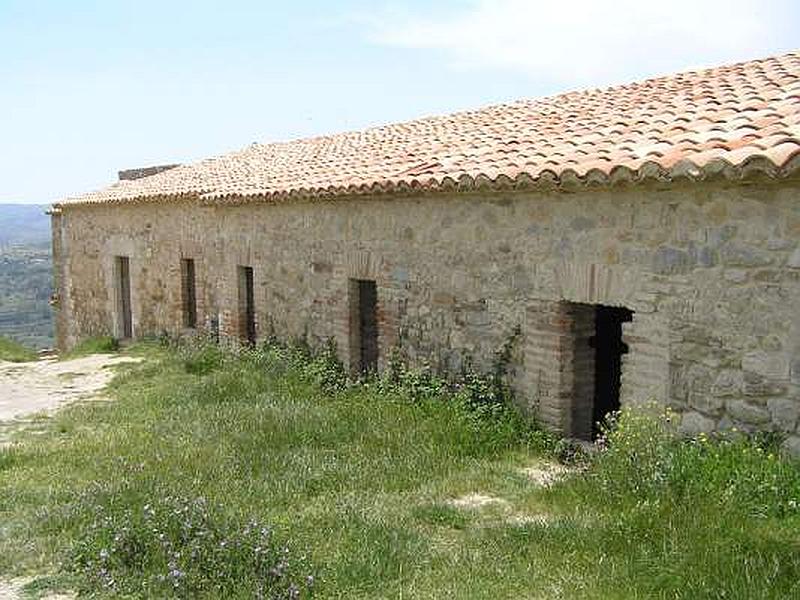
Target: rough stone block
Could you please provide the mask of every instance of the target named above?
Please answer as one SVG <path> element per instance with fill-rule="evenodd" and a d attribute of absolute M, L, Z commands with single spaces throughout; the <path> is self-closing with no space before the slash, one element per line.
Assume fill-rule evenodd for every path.
<path fill-rule="evenodd" d="M 748 275 L 748 270 L 742 269 L 732 268 L 734 269 L 726 269 L 724 273 L 724 278 L 728 281 L 732 283 L 743 283 L 747 281 Z"/>
<path fill-rule="evenodd" d="M 787 386 L 780 382 L 766 378 L 760 375 L 750 372 L 745 372 L 743 379 L 743 394 L 750 397 L 760 397 L 781 395 L 786 392 Z"/>
<path fill-rule="evenodd" d="M 788 267 L 796 269 L 800 269 L 800 247 L 797 247 L 790 256 L 787 262 Z"/>
<path fill-rule="evenodd" d="M 689 398 L 688 404 L 693 408 L 705 414 L 718 416 L 720 412 L 724 407 L 725 403 L 723 399 L 718 397 L 715 397 L 706 393 L 692 393 Z"/>
<path fill-rule="evenodd" d="M 786 380 L 789 376 L 789 360 L 784 354 L 776 352 L 754 351 L 744 355 L 742 359 L 742 369 L 769 379 Z"/>
<path fill-rule="evenodd" d="M 784 442 L 782 446 L 782 450 L 785 455 L 794 458 L 800 458 L 800 436 L 789 436 Z"/>
<path fill-rule="evenodd" d="M 709 268 L 717 264 L 718 259 L 716 250 L 708 246 L 698 246 L 691 244 L 689 251 L 689 255 L 691 259 L 698 267 Z"/>
<path fill-rule="evenodd" d="M 709 433 L 715 429 L 716 421 L 697 412 L 687 412 L 682 415 L 681 422 L 679 428 L 681 434 L 689 436 L 694 436 L 703 433 Z"/>
<path fill-rule="evenodd" d="M 771 416 L 769 411 L 765 408 L 740 400 L 732 400 L 727 402 L 727 409 L 730 415 L 736 420 L 746 424 L 755 425 L 765 425 L 771 421 Z"/>
<path fill-rule="evenodd" d="M 444 292 L 434 292 L 432 299 L 432 304 L 435 306 L 451 306 L 455 305 L 455 298 L 452 294 Z"/>
<path fill-rule="evenodd" d="M 791 240 L 787 239 L 775 238 L 770 238 L 767 242 L 767 248 L 774 251 L 777 250 L 786 250 L 790 249 L 794 246 L 795 242 Z"/>
<path fill-rule="evenodd" d="M 653 271 L 660 274 L 665 274 L 680 273 L 688 271 L 691 267 L 693 262 L 689 254 L 685 251 L 673 247 L 663 246 L 657 249 L 653 257 L 652 266 Z"/>
<path fill-rule="evenodd" d="M 786 432 L 793 432 L 796 428 L 798 420 L 800 417 L 800 401 L 786 398 L 772 398 L 767 401 L 767 407 L 771 414 L 772 420 L 779 430 Z"/>
<path fill-rule="evenodd" d="M 719 372 L 712 386 L 711 393 L 717 397 L 725 397 L 738 395 L 741 392 L 743 384 L 743 373 L 738 370 L 726 369 Z"/>
<path fill-rule="evenodd" d="M 706 236 L 709 243 L 715 246 L 719 245 L 732 239 L 736 236 L 737 230 L 737 226 L 732 224 L 726 224 L 719 227 L 711 227 L 707 229 Z"/>
<path fill-rule="evenodd" d="M 757 248 L 731 243 L 724 245 L 721 251 L 722 260 L 725 264 L 730 266 L 753 267 L 765 266 L 771 264 L 772 260 L 768 253 Z"/>
<path fill-rule="evenodd" d="M 409 279 L 408 269 L 401 267 L 395 267 L 392 271 L 392 279 L 396 285 L 400 286 L 404 286 L 408 283 Z"/>
<path fill-rule="evenodd" d="M 586 231 L 595 227 L 595 221 L 591 219 L 584 216 L 578 216 L 571 221 L 570 226 L 574 231 Z"/>

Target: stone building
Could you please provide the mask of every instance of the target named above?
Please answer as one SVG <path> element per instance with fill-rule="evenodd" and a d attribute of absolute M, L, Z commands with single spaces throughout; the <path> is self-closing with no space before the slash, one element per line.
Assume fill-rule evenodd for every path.
<path fill-rule="evenodd" d="M 800 52 L 786 55 L 599 90 L 585 91 L 317 138 L 259 145 L 187 166 L 135 173 L 103 190 L 60 202 L 53 207 L 59 346 L 65 349 L 85 337 L 107 333 L 122 338 L 206 328 L 254 342 L 272 333 L 283 339 L 306 335 L 315 344 L 333 337 L 343 360 L 355 370 L 381 368 L 393 347 L 401 347 L 412 362 L 426 361 L 452 373 L 468 362 L 489 369 L 497 350 L 515 335 L 512 377 L 521 406 L 563 434 L 589 438 L 595 420 L 622 404 L 656 400 L 679 411 L 683 430 L 694 432 L 730 427 L 782 431 L 800 451 Z"/>

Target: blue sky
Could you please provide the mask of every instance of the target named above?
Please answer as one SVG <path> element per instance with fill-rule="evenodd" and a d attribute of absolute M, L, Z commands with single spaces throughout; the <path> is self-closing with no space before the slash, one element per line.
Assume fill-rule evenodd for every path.
<path fill-rule="evenodd" d="M 578 0 L 546 1 L 529 0 L 327 1 L 176 1 L 0 0 L 0 202 L 47 203 L 112 183 L 118 169 L 172 162 L 187 162 L 237 149 L 254 141 L 280 140 L 358 128 L 514 99 L 630 81 L 639 78 L 788 51 L 800 48 L 800 3 L 784 0 L 675 0 L 665 2 Z"/>

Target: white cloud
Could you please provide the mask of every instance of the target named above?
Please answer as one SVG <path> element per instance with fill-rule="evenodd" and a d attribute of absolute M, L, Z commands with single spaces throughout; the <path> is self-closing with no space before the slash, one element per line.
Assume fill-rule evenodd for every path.
<path fill-rule="evenodd" d="M 472 0 L 443 16 L 417 16 L 395 11 L 367 19 L 370 40 L 383 45 L 443 51 L 451 67 L 461 69 L 507 69 L 555 84 L 594 85 L 625 81 L 632 78 L 762 56 L 790 47 L 791 28 L 785 20 L 798 17 L 789 0 L 550 0 Z"/>

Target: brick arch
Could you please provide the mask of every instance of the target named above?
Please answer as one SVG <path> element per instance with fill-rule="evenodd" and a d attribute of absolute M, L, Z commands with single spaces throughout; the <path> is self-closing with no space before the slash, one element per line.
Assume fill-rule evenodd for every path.
<path fill-rule="evenodd" d="M 344 267 L 346 276 L 351 279 L 361 279 L 378 280 L 380 277 L 380 257 L 376 256 L 373 252 L 365 250 L 358 250 L 345 253 Z"/>
<path fill-rule="evenodd" d="M 639 302 L 641 283 L 641 271 L 636 267 L 590 263 L 563 262 L 555 268 L 555 280 L 559 298 L 572 302 L 590 304 L 601 304 L 611 306 L 624 306 L 635 310 Z"/>

